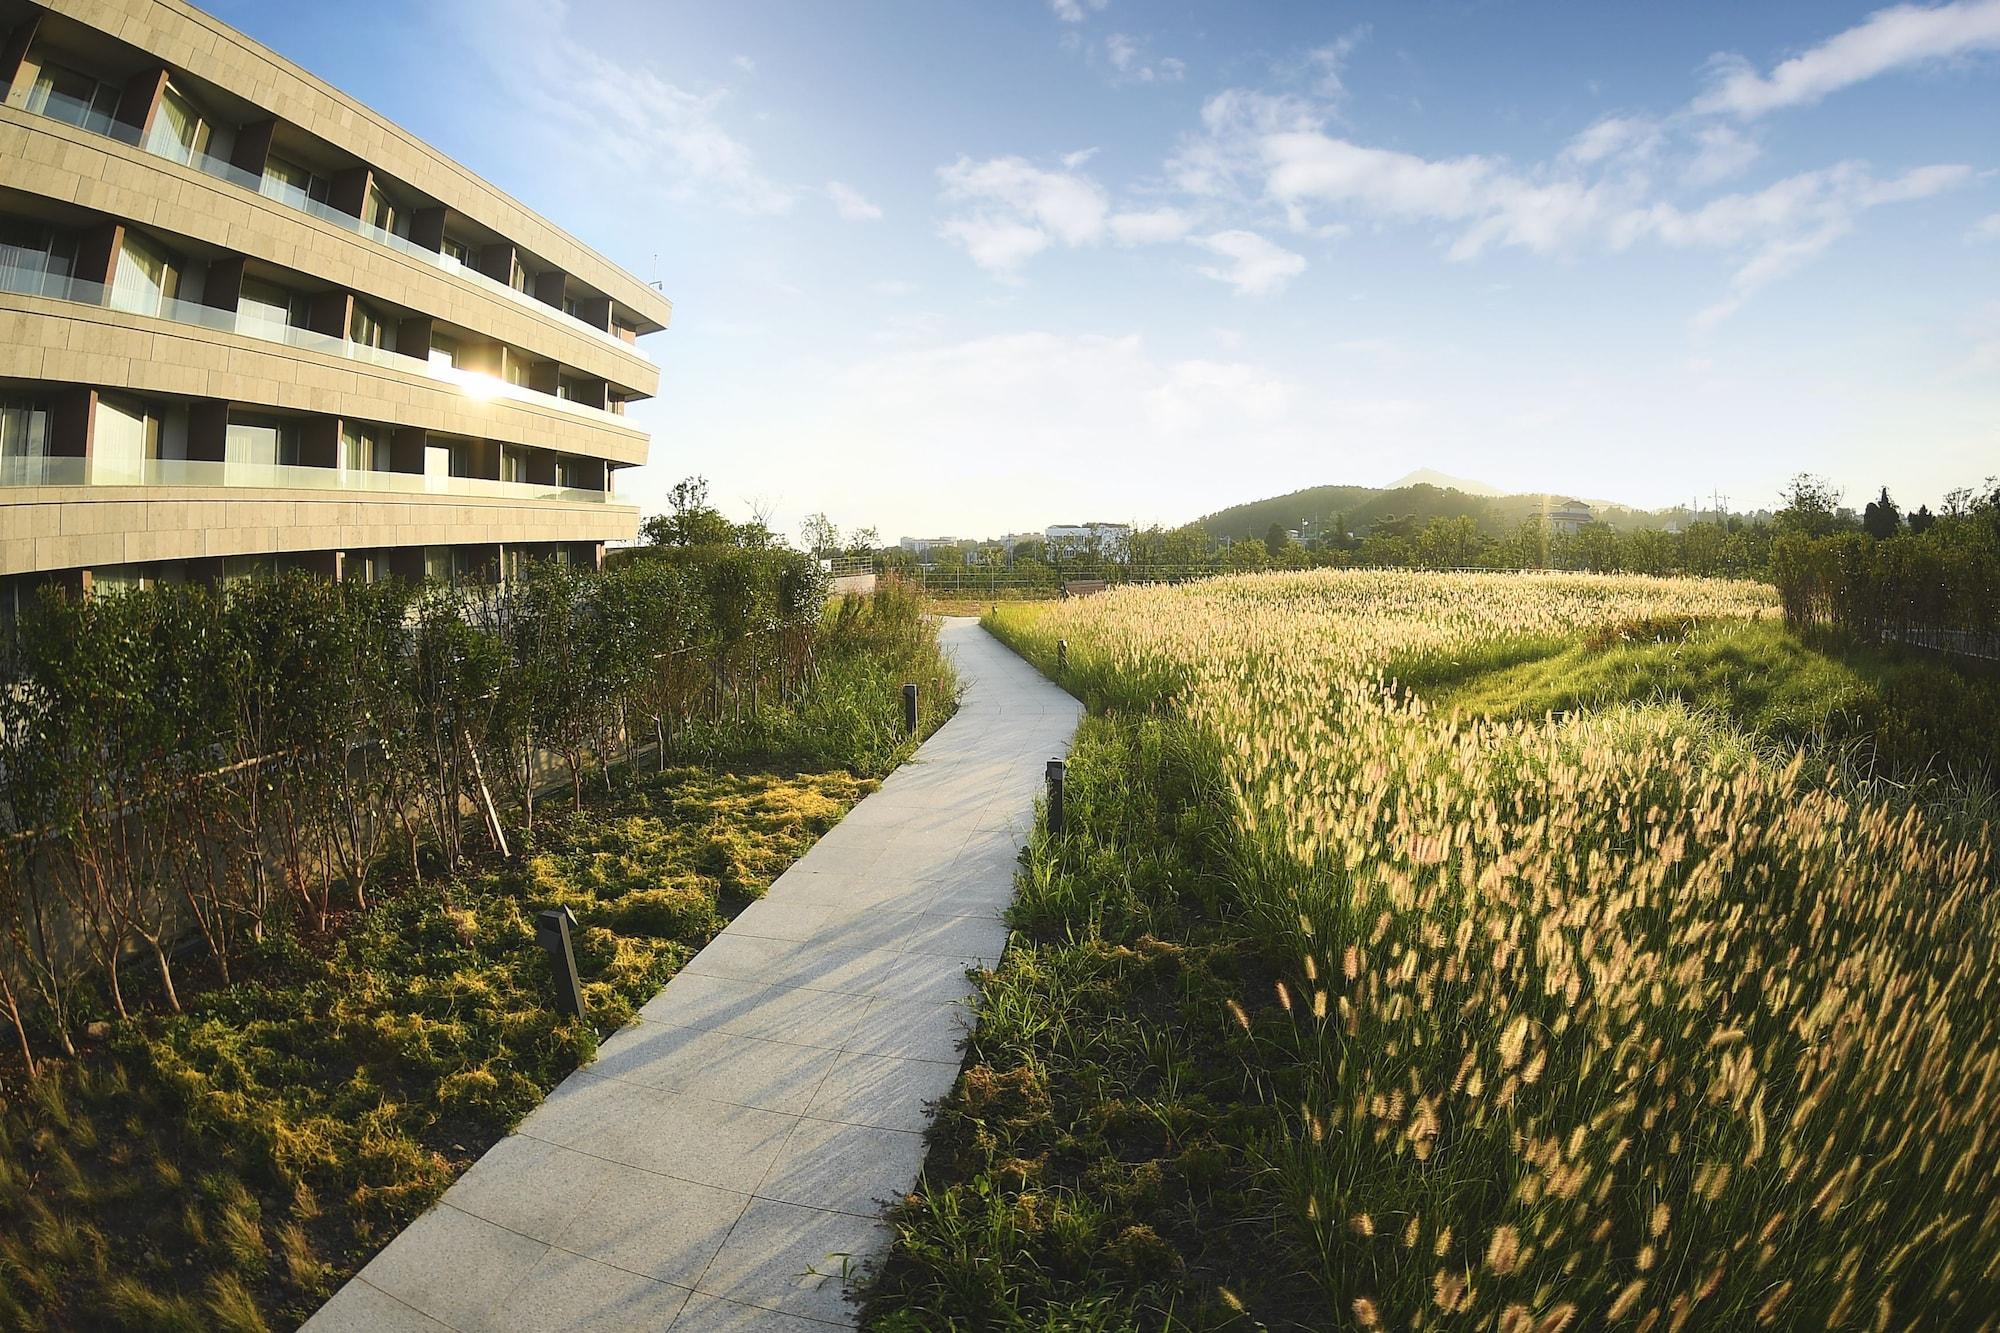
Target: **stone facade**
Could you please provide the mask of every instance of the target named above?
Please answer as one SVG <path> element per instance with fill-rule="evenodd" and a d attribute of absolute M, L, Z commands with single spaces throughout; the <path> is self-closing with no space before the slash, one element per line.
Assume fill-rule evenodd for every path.
<path fill-rule="evenodd" d="M 460 166 L 280 56 L 180 0 L 0 0 L 0 222 L 61 237 L 45 276 L 11 268 L 0 284 L 0 407 L 20 429 L 0 442 L 0 612 L 34 581 L 54 577 L 88 588 L 95 568 L 119 567 L 120 578 L 211 576 L 231 557 L 280 555 L 339 575 L 345 552 L 369 552 L 400 572 L 427 568 L 426 551 L 475 546 L 480 568 L 505 548 L 591 553 L 636 531 L 637 510 L 611 502 L 611 473 L 646 461 L 650 438 L 621 409 L 656 392 L 660 373 L 635 338 L 666 328 L 673 307 L 660 293 Z M 180 287 L 137 312 L 116 292 L 119 263 L 139 242 L 171 253 Z M 101 415 L 108 403 L 148 424 L 144 479 L 99 466 Z M 204 145 L 174 158 L 151 133 L 163 105 L 177 96 L 200 109 Z M 116 108 L 90 119 L 55 106 L 53 71 L 80 70 Z M 238 425 L 276 423 L 290 453 L 274 465 L 237 467 Z M 280 327 L 237 316 L 253 281 L 296 302 Z M 288 195 L 268 174 L 280 153 L 313 171 L 318 193 Z M 374 462 L 348 465 L 361 431 Z M 381 199 L 393 200 L 395 219 L 376 223 Z M 179 422 L 170 445 L 159 422 Z"/>

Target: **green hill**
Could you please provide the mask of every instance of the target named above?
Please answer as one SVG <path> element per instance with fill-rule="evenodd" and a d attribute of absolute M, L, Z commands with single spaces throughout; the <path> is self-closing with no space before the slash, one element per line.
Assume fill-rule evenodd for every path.
<path fill-rule="evenodd" d="M 1195 520 L 1214 537 L 1228 539 L 1262 538 L 1273 522 L 1293 531 L 1308 529 L 1315 535 L 1342 530 L 1365 536 L 1380 522 L 1413 516 L 1417 528 L 1436 518 L 1471 517 L 1484 532 L 1497 537 L 1516 530 L 1523 521 L 1567 500 L 1568 496 L 1539 494 L 1484 497 L 1449 487 L 1422 483 L 1385 489 L 1350 485 L 1320 486 L 1226 508 Z M 1668 515 L 1616 506 L 1593 505 L 1598 517 L 1622 529 L 1662 526 Z"/>

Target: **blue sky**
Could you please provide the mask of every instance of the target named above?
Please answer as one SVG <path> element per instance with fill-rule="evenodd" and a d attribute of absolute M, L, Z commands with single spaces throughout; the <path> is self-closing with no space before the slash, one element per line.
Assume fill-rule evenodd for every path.
<path fill-rule="evenodd" d="M 1134 0 L 924 3 L 358 2 L 337 6 L 210 0 L 220 15 L 388 115 L 662 288 L 677 303 L 674 329 L 648 342 L 663 371 L 660 397 L 642 408 L 656 461 L 620 489 L 650 509 L 679 476 L 704 473 L 726 510 L 767 509 L 784 529 L 811 511 L 897 535 L 987 535 L 1085 519 L 1178 522 L 1234 502 L 1327 482 L 1384 483 L 1422 465 L 1496 484 L 1658 505 L 1721 491 L 1736 509 L 1769 505 L 1793 472 L 1825 473 L 1857 504 L 1886 482 L 1911 506 L 2000 470 L 2000 0 L 1938 4 L 1141 4 Z"/>

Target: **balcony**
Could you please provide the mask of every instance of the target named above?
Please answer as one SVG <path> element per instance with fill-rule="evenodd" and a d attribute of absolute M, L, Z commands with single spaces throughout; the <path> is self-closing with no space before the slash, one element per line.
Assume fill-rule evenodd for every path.
<path fill-rule="evenodd" d="M 350 492 L 360 495 L 416 495 L 523 501 L 548 501 L 609 505 L 615 502 L 612 490 L 587 490 L 543 484 L 389 471 L 222 461 L 56 457 L 0 458 L 0 488 L 110 486 L 229 488 Z"/>
<path fill-rule="evenodd" d="M 183 153 L 178 142 L 149 143 L 136 127 L 116 120 L 77 99 L 51 91 L 33 114 L 104 137 L 170 162 L 185 166 L 364 238 L 460 278 L 472 285 L 497 294 L 649 362 L 652 358 L 637 345 L 461 263 L 457 258 L 432 250 L 313 198 L 283 182 L 247 171 L 230 162 L 202 152 Z"/>
<path fill-rule="evenodd" d="M 371 364 L 402 373 L 420 375 L 458 388 L 466 396 L 480 400 L 505 399 L 543 408 L 551 408 L 595 422 L 634 429 L 625 415 L 518 385 L 488 374 L 462 369 L 445 362 L 419 358 L 241 312 L 225 310 L 177 298 L 159 298 L 136 310 L 110 300 L 106 284 L 27 268 L 0 266 L 0 292 L 67 302 L 145 316 L 279 344 L 305 351 Z"/>

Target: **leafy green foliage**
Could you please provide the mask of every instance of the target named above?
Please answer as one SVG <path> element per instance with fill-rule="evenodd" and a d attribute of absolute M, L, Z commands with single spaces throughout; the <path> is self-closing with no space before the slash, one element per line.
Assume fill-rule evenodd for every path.
<path fill-rule="evenodd" d="M 23 1018 L 20 1062 L 0 1063 L 0 1329 L 247 1329 L 293 1327 L 656 990 L 917 742 L 903 732 L 900 685 L 923 684 L 923 733 L 954 709 L 958 687 L 914 592 L 898 584 L 825 608 L 812 578 L 787 578 L 784 556 L 750 552 L 750 578 L 707 577 L 737 555 L 649 560 L 603 577 L 531 572 L 515 620 L 501 597 L 469 609 L 464 593 L 274 584 L 217 599 L 200 588 L 51 605 L 36 662 L 76 664 L 77 695 L 38 694 L 36 726 L 86 749 L 90 704 L 123 718 L 202 686 L 226 703 L 210 716 L 176 723 L 343 750 L 327 717 L 357 717 L 376 744 L 351 751 L 344 773 L 280 775 L 253 753 L 267 780 L 241 784 L 218 806 L 215 764 L 244 750 L 165 756 L 144 790 L 205 821 L 162 839 L 169 856 L 133 859 L 130 883 L 211 913 L 175 965 L 180 995 L 128 976 L 121 1021 L 105 985 L 64 948 L 57 913 L 77 900 L 49 887 L 46 863 L 25 864 L 24 839 L 0 839 L 0 972 L 8 1016 Z M 504 754 L 511 727 L 553 717 L 507 699 L 525 671 L 571 663 L 578 694 L 600 681 L 631 719 L 657 708 L 666 744 L 639 756 L 591 729 L 587 784 L 511 833 L 512 860 L 459 835 L 469 736 L 489 754 Z M 248 839 L 284 827 L 272 804 L 288 802 L 301 829 L 335 817 L 344 801 L 360 801 L 387 824 L 353 878 L 334 882 L 315 917 L 279 895 L 258 911 L 259 874 L 286 883 L 287 863 L 248 856 Z M 280 642 L 295 632 L 331 665 L 356 667 L 319 714 L 269 688 L 242 647 L 202 680 L 193 671 L 224 643 Z M 589 1021 L 558 1018 L 532 914 L 557 904 L 571 908 Z M 572 635 L 557 649 L 514 639 L 557 598 Z M 727 586 L 753 601 L 732 640 L 700 608 Z M 166 606 L 209 637 L 192 645 L 149 631 Z M 58 855 L 75 858 L 89 829 L 58 823 Z M 147 688 L 79 661 L 90 645 Z M 112 824 L 77 796 L 48 810 Z M 347 620 L 333 626 L 295 622 L 310 607 Z M 69 1058 L 33 1057 L 30 1030 Z M 427 783 L 452 797 L 422 806 Z"/>

